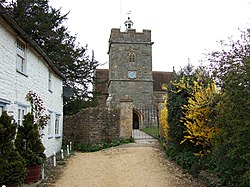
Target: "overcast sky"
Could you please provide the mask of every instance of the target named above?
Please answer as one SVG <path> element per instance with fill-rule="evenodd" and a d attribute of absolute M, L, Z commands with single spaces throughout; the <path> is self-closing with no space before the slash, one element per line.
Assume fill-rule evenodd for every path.
<path fill-rule="evenodd" d="M 88 44 L 89 53 L 93 49 L 95 53 L 95 58 L 101 63 L 108 62 L 108 41 L 110 34 L 111 28 L 120 28 L 124 31 L 124 21 L 128 18 L 127 12 L 131 11 L 131 19 L 134 23 L 133 28 L 140 32 L 144 29 L 150 29 L 152 33 L 153 49 L 153 70 L 158 71 L 172 71 L 173 66 L 178 70 L 188 64 L 188 61 L 195 66 L 199 65 L 204 53 L 218 48 L 218 41 L 223 39 L 225 40 L 230 36 L 239 37 L 240 33 L 238 29 L 245 29 L 249 27 L 250 9 L 249 0 L 85 0 L 50 0 L 50 3 L 53 7 L 62 9 L 62 13 L 70 12 L 68 16 L 68 20 L 65 24 L 68 28 L 72 35 L 77 34 L 78 41 L 84 46 Z M 98 68 L 108 68 L 108 64 Z"/>

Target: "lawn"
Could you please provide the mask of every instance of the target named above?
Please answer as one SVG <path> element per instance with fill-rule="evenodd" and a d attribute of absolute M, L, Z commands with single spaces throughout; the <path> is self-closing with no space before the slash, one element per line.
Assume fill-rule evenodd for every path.
<path fill-rule="evenodd" d="M 159 135 L 158 127 L 156 126 L 152 126 L 154 127 L 149 127 L 141 129 L 140 130 L 150 135 L 151 136 L 152 136 L 157 139 L 158 139 Z"/>

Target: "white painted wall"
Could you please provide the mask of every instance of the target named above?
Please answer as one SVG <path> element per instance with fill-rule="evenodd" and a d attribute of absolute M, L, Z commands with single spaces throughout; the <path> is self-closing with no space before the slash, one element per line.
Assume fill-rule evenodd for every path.
<path fill-rule="evenodd" d="M 52 93 L 48 89 L 48 77 L 50 68 L 47 65 L 34 49 L 28 46 L 26 60 L 27 58 L 27 76 L 20 73 L 16 71 L 16 43 L 17 35 L 0 17 L 0 101 L 7 101 L 7 105 L 5 107 L 9 114 L 14 116 L 17 121 L 17 116 L 18 106 L 21 105 L 27 107 L 27 113 L 30 109 L 29 104 L 25 98 L 26 94 L 30 91 L 36 92 L 40 97 L 44 103 L 46 110 L 52 112 L 52 136 L 48 137 L 48 126 L 43 131 L 44 137 L 43 135 L 42 141 L 46 149 L 45 152 L 47 156 L 51 156 L 55 150 L 57 152 L 61 150 L 62 138 L 63 116 L 62 81 L 52 70 Z M 60 114 L 60 136 L 56 137 L 54 133 L 54 124 L 55 114 Z"/>

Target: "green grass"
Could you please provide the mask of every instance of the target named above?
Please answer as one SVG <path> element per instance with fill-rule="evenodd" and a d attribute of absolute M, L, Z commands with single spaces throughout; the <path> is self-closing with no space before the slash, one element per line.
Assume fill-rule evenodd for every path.
<path fill-rule="evenodd" d="M 149 127 L 141 129 L 140 130 L 157 139 L 158 139 L 159 134 L 158 129 L 158 127 L 156 126 L 152 127 Z"/>
<path fill-rule="evenodd" d="M 120 145 L 134 142 L 134 139 L 132 138 L 128 139 L 123 139 L 115 140 L 110 143 L 108 143 L 104 142 L 97 145 L 81 144 L 77 144 L 75 148 L 77 151 L 86 152 L 93 152 L 108 148 L 118 146 Z"/>

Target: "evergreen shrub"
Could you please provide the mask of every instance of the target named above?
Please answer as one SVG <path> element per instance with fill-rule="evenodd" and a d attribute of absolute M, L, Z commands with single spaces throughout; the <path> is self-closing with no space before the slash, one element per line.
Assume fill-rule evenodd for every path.
<path fill-rule="evenodd" d="M 1 116 L 0 119 L 0 186 L 4 185 L 15 184 L 19 184 L 23 183 L 25 175 L 26 175 L 25 161 L 20 155 L 17 151 L 14 146 L 14 142 L 16 133 L 17 124 L 14 122 L 13 117 L 9 116 L 8 115 L 6 111 L 4 111 Z"/>

